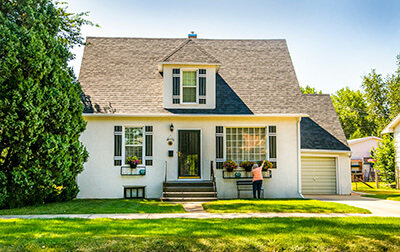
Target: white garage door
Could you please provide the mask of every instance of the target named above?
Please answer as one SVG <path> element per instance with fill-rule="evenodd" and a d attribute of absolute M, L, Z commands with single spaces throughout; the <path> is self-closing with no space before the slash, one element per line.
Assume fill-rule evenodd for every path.
<path fill-rule="evenodd" d="M 328 157 L 302 157 L 301 160 L 302 194 L 336 194 L 336 158 Z"/>

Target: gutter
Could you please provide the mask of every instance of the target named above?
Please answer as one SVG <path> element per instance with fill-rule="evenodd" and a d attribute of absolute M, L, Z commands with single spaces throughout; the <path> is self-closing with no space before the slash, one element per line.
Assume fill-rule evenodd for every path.
<path fill-rule="evenodd" d="M 297 188 L 299 196 L 303 199 L 305 199 L 301 192 L 301 147 L 300 130 L 300 126 L 301 118 L 300 116 L 297 120 L 296 129 L 297 147 L 298 145 L 297 152 L 297 180 L 298 178 L 297 185 L 298 188 Z"/>
<path fill-rule="evenodd" d="M 102 113 L 97 114 L 89 113 L 83 113 L 82 116 L 88 118 L 115 117 L 136 117 L 153 118 L 157 118 L 164 117 L 162 118 L 181 117 L 219 117 L 217 118 L 224 117 L 236 117 L 241 118 L 245 117 L 254 118 L 254 117 L 259 118 L 263 118 L 267 117 L 272 118 L 272 117 L 279 118 L 305 117 L 309 117 L 309 115 L 307 114 L 251 114 L 110 114 Z"/>

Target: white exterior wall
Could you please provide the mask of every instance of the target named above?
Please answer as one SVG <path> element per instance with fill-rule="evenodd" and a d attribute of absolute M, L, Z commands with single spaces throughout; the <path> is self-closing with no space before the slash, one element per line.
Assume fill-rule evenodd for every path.
<path fill-rule="evenodd" d="M 351 185 L 350 154 L 352 152 L 344 152 L 326 151 L 322 151 L 302 150 L 301 155 L 302 156 L 328 157 L 332 157 L 336 158 L 336 175 L 337 181 L 336 180 L 337 187 L 337 191 L 336 189 L 337 194 L 342 195 L 347 195 L 351 194 Z"/>
<path fill-rule="evenodd" d="M 396 169 L 396 173 L 397 179 L 396 177 L 397 185 L 397 189 L 400 189 L 400 124 L 398 124 L 396 128 L 394 130 L 394 135 L 395 143 L 394 141 L 395 147 L 395 151 Z"/>
<path fill-rule="evenodd" d="M 89 153 L 89 160 L 85 165 L 85 169 L 77 178 L 80 191 L 77 198 L 123 198 L 123 186 L 146 186 L 146 198 L 162 198 L 162 186 L 164 179 L 165 161 L 167 161 L 168 169 L 168 180 L 178 180 L 178 129 L 201 129 L 201 179 L 210 180 L 210 161 L 215 161 L 215 126 L 264 127 L 272 125 L 277 127 L 277 169 L 272 169 L 272 178 L 264 180 L 263 188 L 265 197 L 279 198 L 284 197 L 299 197 L 298 190 L 297 168 L 298 158 L 297 123 L 296 118 L 281 118 L 253 117 L 249 118 L 239 117 L 214 117 L 206 118 L 196 117 L 165 117 L 153 118 L 145 117 L 139 118 L 105 117 L 101 118 L 91 117 L 85 117 L 88 123 L 86 131 L 82 134 L 81 139 Z M 114 129 L 115 125 L 130 126 L 153 126 L 153 166 L 148 166 L 144 176 L 120 176 L 120 166 L 114 166 L 113 160 L 114 148 Z M 218 198 L 237 198 L 236 179 L 222 179 L 222 170 L 218 169 L 216 173 Z M 166 140 L 170 134 L 169 127 L 172 122 L 175 128 L 173 135 L 175 142 L 173 146 L 168 146 Z M 168 157 L 168 150 L 174 150 L 174 158 Z M 241 195 L 246 196 L 245 192 Z"/>
<path fill-rule="evenodd" d="M 215 97 L 216 93 L 216 66 L 198 65 L 165 65 L 163 72 L 163 104 L 164 108 L 175 109 L 214 109 L 216 105 Z M 172 89 L 173 79 L 172 72 L 173 68 L 198 70 L 199 69 L 206 69 L 206 104 L 172 104 L 172 95 L 173 87 Z M 198 95 L 198 91 L 196 91 L 197 97 Z M 182 87 L 182 83 L 180 86 Z"/>

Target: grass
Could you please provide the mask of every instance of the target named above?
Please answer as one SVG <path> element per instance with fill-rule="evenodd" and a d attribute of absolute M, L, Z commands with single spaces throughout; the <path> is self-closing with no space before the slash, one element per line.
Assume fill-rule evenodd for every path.
<path fill-rule="evenodd" d="M 369 197 L 382 199 L 400 201 L 400 190 L 398 190 L 385 186 L 384 183 L 380 182 L 379 187 L 377 190 L 375 182 L 368 182 L 366 183 L 374 187 L 373 189 L 368 187 L 365 185 L 359 182 L 356 185 L 356 182 L 352 182 L 352 190 L 356 191 L 357 192 L 367 193 L 367 195 L 362 195 L 365 197 Z"/>
<path fill-rule="evenodd" d="M 203 207 L 207 212 L 218 213 L 240 213 L 263 212 L 287 212 L 294 213 L 292 212 L 301 213 L 372 213 L 368 210 L 338 203 L 318 201 L 319 200 L 306 200 L 294 199 L 290 200 L 270 199 L 268 200 L 223 200 L 207 203 L 203 203 Z"/>
<path fill-rule="evenodd" d="M 240 219 L 170 219 L 148 220 L 78 219 L 62 219 L 0 220 L 0 251 L 126 251 L 281 251 L 285 250 L 294 251 L 400 251 L 400 218 L 363 218 L 347 217 L 345 218 L 298 218 Z"/>
<path fill-rule="evenodd" d="M 0 210 L 0 215 L 29 215 L 36 214 L 34 215 L 43 214 L 93 214 L 100 213 L 98 214 L 115 213 L 181 213 L 186 212 L 181 204 L 175 204 L 152 200 L 143 200 L 121 199 L 109 199 L 87 200 L 81 200 L 77 199 L 67 202 L 43 204 L 43 205 L 10 209 L 6 209 Z"/>

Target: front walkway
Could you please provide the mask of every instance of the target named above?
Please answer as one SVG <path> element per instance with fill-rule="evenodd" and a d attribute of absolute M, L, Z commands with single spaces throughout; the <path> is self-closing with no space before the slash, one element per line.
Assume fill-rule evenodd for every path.
<path fill-rule="evenodd" d="M 400 202 L 396 201 L 380 199 L 373 198 L 363 197 L 359 193 L 355 193 L 351 195 L 305 195 L 304 194 L 305 198 L 340 203 L 349 205 L 370 210 L 374 216 L 391 217 L 400 217 Z"/>

